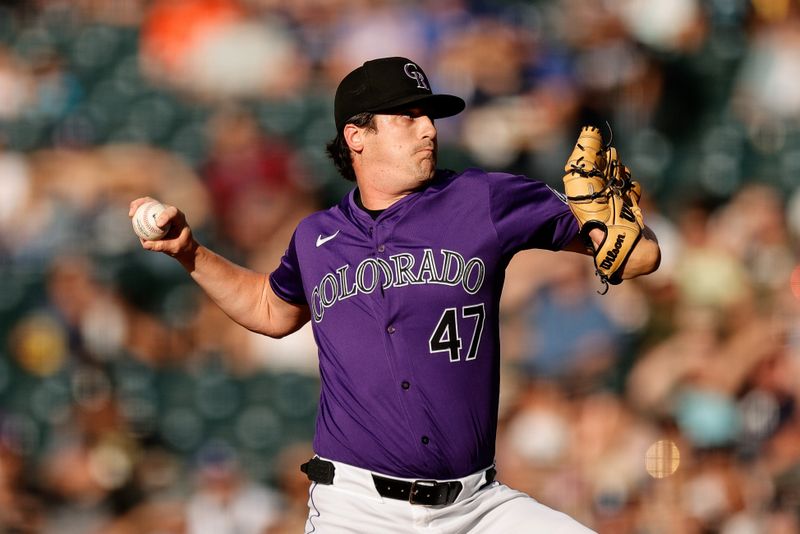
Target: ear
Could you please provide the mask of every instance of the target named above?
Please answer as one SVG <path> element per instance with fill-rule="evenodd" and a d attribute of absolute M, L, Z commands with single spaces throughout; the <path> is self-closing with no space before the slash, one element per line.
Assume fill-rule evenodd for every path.
<path fill-rule="evenodd" d="M 352 124 L 346 124 L 343 130 L 343 134 L 344 138 L 351 150 L 359 154 L 364 148 L 364 128 L 360 128 Z"/>

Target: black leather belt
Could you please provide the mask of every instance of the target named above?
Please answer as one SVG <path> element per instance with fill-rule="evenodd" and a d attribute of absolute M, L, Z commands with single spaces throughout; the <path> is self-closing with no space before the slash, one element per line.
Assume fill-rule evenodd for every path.
<path fill-rule="evenodd" d="M 421 480 L 409 481 L 390 478 L 372 474 L 373 481 L 377 491 L 382 497 L 406 501 L 412 504 L 427 505 L 446 505 L 454 503 L 463 488 L 462 482 L 457 481 L 450 481 L 440 482 L 433 480 Z M 332 463 L 318 458 L 314 458 L 301 466 L 301 470 L 308 475 L 309 480 L 324 484 L 333 484 L 334 467 Z M 497 471 L 493 468 L 489 468 L 485 474 L 485 482 L 482 488 L 491 484 L 494 480 Z"/>
<path fill-rule="evenodd" d="M 412 504 L 431 505 L 446 505 L 454 503 L 463 488 L 462 483 L 458 481 L 439 482 L 434 480 L 425 480 L 407 481 L 388 478 L 373 474 L 372 477 L 377 491 L 382 497 L 407 501 Z M 496 473 L 495 468 L 490 468 L 485 473 L 485 482 L 480 489 L 484 488 L 494 481 Z"/>
<path fill-rule="evenodd" d="M 372 477 L 377 491 L 382 497 L 406 501 L 412 504 L 431 505 L 446 505 L 454 502 L 463 488 L 460 481 L 440 482 L 432 480 L 403 481 L 384 477 L 373 474 Z"/>

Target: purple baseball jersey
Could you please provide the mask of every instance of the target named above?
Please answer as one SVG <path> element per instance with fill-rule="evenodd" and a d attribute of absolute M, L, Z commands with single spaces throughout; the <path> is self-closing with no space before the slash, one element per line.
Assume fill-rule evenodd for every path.
<path fill-rule="evenodd" d="M 279 267 L 269 277 L 274 292 L 287 302 L 309 304 L 319 356 L 321 391 L 313 449 L 321 456 L 385 474 L 408 478 L 452 479 L 489 467 L 494 461 L 499 391 L 499 303 L 506 265 L 517 251 L 532 248 L 560 250 L 578 234 L 577 224 L 564 200 L 546 184 L 520 176 L 469 169 L 461 174 L 440 171 L 426 188 L 411 194 L 386 209 L 375 220 L 357 205 L 352 191 L 335 207 L 313 214 L 299 224 Z"/>

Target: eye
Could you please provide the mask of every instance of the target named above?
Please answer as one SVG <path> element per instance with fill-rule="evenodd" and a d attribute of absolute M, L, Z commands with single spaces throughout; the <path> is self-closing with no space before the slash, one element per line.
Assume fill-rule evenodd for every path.
<path fill-rule="evenodd" d="M 402 117 L 410 119 L 415 119 L 422 115 L 422 110 L 415 108 L 411 108 L 409 109 L 401 110 L 398 114 Z"/>

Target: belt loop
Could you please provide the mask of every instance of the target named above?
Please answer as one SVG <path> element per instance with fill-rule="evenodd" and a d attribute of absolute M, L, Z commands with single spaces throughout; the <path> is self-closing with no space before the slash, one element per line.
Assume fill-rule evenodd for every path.
<path fill-rule="evenodd" d="M 491 467 L 485 471 L 485 482 L 477 490 L 481 490 L 490 486 L 494 482 L 496 475 L 497 471 L 496 471 L 495 467 Z"/>

